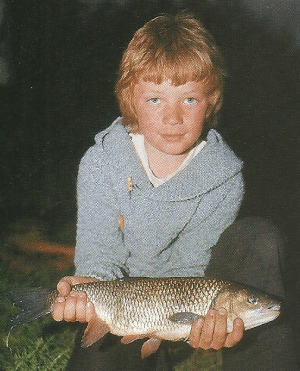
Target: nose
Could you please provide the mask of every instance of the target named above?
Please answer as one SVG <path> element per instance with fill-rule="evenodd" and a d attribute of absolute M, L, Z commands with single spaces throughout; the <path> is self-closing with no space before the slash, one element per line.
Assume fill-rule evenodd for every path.
<path fill-rule="evenodd" d="M 183 122 L 182 113 L 180 107 L 177 106 L 179 105 L 174 104 L 170 104 L 165 108 L 164 117 L 164 122 L 165 124 L 174 125 L 180 124 Z"/>

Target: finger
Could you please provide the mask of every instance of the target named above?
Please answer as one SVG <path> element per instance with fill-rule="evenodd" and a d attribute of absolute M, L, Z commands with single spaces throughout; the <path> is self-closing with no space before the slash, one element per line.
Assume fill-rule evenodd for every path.
<path fill-rule="evenodd" d="M 204 319 L 205 318 L 201 317 L 199 319 L 193 322 L 189 338 L 189 344 L 194 348 L 198 348 L 199 343 L 200 339 L 201 331 L 203 327 L 204 323 Z"/>
<path fill-rule="evenodd" d="M 52 311 L 52 316 L 55 321 L 62 321 L 64 318 L 64 311 L 65 301 L 64 297 L 58 297 L 55 302 Z"/>
<path fill-rule="evenodd" d="M 95 309 L 93 303 L 89 302 L 88 301 L 86 308 L 86 321 L 89 322 L 95 313 Z"/>
<path fill-rule="evenodd" d="M 233 323 L 233 331 L 227 335 L 227 337 L 224 346 L 229 348 L 234 346 L 235 345 L 242 339 L 244 332 L 244 325 L 243 321 L 239 318 L 236 318 Z"/>
<path fill-rule="evenodd" d="M 69 322 L 74 322 L 76 319 L 76 304 L 77 300 L 76 296 L 72 296 L 75 295 L 71 293 L 69 297 L 67 298 L 65 302 L 64 315 L 64 319 Z"/>
<path fill-rule="evenodd" d="M 87 304 L 86 295 L 84 292 L 80 292 L 77 296 L 76 309 L 76 320 L 80 322 L 86 322 L 86 308 Z"/>
<path fill-rule="evenodd" d="M 227 337 L 227 312 L 225 309 L 221 308 L 216 314 L 216 318 L 214 330 L 212 343 L 211 344 L 211 348 L 217 350 L 221 349 L 224 345 Z"/>
<path fill-rule="evenodd" d="M 98 281 L 97 279 L 93 277 L 75 276 L 66 276 L 60 280 L 57 286 L 58 292 L 59 290 L 60 295 L 65 297 L 69 295 L 71 290 L 71 286 L 78 284 L 86 283 L 89 282 L 93 282 Z"/>
<path fill-rule="evenodd" d="M 64 279 L 63 279 L 59 281 L 57 285 L 57 289 L 59 293 L 62 297 L 67 297 L 70 293 L 71 289 L 71 285 Z"/>
<path fill-rule="evenodd" d="M 204 324 L 202 329 L 200 338 L 199 347 L 206 350 L 210 349 L 213 338 L 214 329 L 215 325 L 216 317 L 216 310 L 212 309 L 211 308 L 205 318 Z"/>

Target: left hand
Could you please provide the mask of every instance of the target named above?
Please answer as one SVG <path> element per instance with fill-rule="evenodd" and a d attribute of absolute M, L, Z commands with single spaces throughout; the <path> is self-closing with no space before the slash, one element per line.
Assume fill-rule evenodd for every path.
<path fill-rule="evenodd" d="M 75 293 L 71 291 L 73 285 L 80 284 L 97 281 L 97 279 L 91 277 L 75 276 L 66 276 L 60 280 L 57 286 L 57 289 L 60 295 L 56 300 L 53 306 L 52 311 L 52 316 L 54 320 L 59 321 L 65 320 L 71 322 L 75 321 L 84 322 L 89 322 L 93 316 L 95 312 L 94 306 L 91 302 L 87 303 L 87 298 L 85 292 Z"/>
<path fill-rule="evenodd" d="M 208 313 L 205 318 L 201 318 L 197 320 L 193 323 L 192 328 L 190 333 L 189 342 L 192 347 L 198 349 L 200 348 L 205 350 L 212 349 L 219 350 L 224 347 L 232 347 L 238 343 L 242 339 L 244 331 L 244 326 L 243 321 L 239 318 L 235 318 L 233 325 L 233 330 L 231 333 L 227 333 L 227 313 L 225 309 L 222 308 L 218 311 L 214 309 L 210 309 Z"/>

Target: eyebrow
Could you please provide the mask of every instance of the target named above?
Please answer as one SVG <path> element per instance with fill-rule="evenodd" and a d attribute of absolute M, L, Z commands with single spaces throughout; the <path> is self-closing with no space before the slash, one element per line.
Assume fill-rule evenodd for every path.
<path fill-rule="evenodd" d="M 162 91 L 153 89 L 154 90 L 148 90 L 143 92 L 147 94 L 150 93 L 148 94 L 153 94 L 162 93 Z"/>
<path fill-rule="evenodd" d="M 201 92 L 197 90 L 192 90 L 190 91 L 183 91 L 182 94 L 187 95 L 195 95 L 193 94 L 205 95 L 205 93 L 203 92 Z M 143 94 L 150 94 L 148 95 L 155 94 L 162 94 L 166 93 L 159 90 L 150 90 L 148 91 L 144 91 Z"/>

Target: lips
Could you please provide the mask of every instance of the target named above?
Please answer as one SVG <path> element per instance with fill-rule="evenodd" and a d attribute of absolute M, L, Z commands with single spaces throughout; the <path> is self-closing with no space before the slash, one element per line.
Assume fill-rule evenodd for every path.
<path fill-rule="evenodd" d="M 160 135 L 165 141 L 170 142 L 176 142 L 181 141 L 185 134 L 160 134 Z"/>

